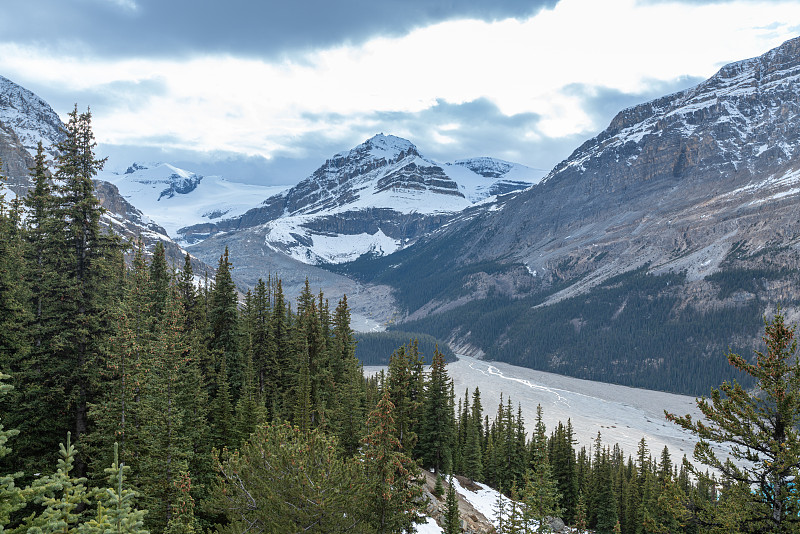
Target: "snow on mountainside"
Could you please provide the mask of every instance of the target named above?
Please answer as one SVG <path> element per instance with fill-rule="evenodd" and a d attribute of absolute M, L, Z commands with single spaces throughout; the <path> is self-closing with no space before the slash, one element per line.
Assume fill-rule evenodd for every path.
<path fill-rule="evenodd" d="M 479 202 L 493 196 L 504 194 L 534 185 L 540 182 L 547 172 L 519 164 L 487 157 L 469 159 L 458 160 L 453 163 L 448 163 L 445 172 L 458 183 L 462 192 L 473 202 Z"/>
<path fill-rule="evenodd" d="M 204 176 L 163 163 L 151 164 L 134 163 L 124 172 L 102 172 L 97 178 L 115 184 L 124 198 L 165 229 L 170 237 L 174 238 L 178 236 L 177 230 L 184 226 L 242 214 L 253 206 L 254 199 L 264 198 L 286 188 L 282 186 L 260 186 L 231 182 L 219 176 Z"/>
<path fill-rule="evenodd" d="M 259 206 L 238 217 L 179 229 L 186 243 L 197 243 L 219 232 L 244 231 L 256 232 L 268 248 L 308 264 L 339 263 L 351 261 L 365 254 L 382 256 L 394 252 L 440 226 L 452 215 L 494 196 L 527 188 L 541 179 L 541 172 L 521 165 L 487 158 L 460 161 L 453 164 L 440 164 L 424 157 L 410 141 L 391 135 L 378 134 L 352 149 L 334 155 L 310 176 L 291 189 L 267 199 Z"/>
<path fill-rule="evenodd" d="M 539 182 L 544 174 L 523 165 L 490 158 L 478 158 L 441 164 L 422 156 L 415 145 L 407 140 L 391 135 L 378 134 L 352 150 L 336 154 L 308 178 L 299 183 L 287 211 L 291 215 L 319 213 L 324 210 L 330 213 L 367 208 L 388 208 L 403 213 L 434 213 L 459 211 L 491 196 L 524 188 Z"/>
<path fill-rule="evenodd" d="M 41 98 L 4 77 L 0 75 L 0 122 L 14 131 L 24 147 L 31 153 L 35 153 L 38 142 L 41 141 L 46 150 L 51 152 L 55 144 L 62 139 L 63 135 L 61 128 L 62 124 L 60 118 L 50 106 Z"/>
<path fill-rule="evenodd" d="M 703 139 L 706 145 L 718 145 L 720 155 L 712 160 L 692 161 L 692 154 L 685 150 L 682 158 L 675 163 L 675 173 L 682 173 L 689 165 L 709 168 L 723 164 L 727 171 L 735 172 L 743 168 L 752 173 L 758 173 L 758 160 L 768 156 L 770 165 L 788 162 L 795 155 L 797 141 L 792 130 L 785 127 L 768 129 L 768 125 L 792 124 L 791 118 L 797 116 L 800 99 L 800 67 L 800 38 L 795 38 L 761 56 L 729 64 L 723 67 L 711 78 L 692 88 L 623 110 L 612 121 L 609 127 L 597 137 L 586 142 L 548 175 L 547 180 L 572 167 L 582 172 L 592 167 L 589 161 L 611 151 L 630 167 L 641 156 L 649 141 L 666 134 Z"/>
<path fill-rule="evenodd" d="M 422 157 L 415 146 L 408 141 L 394 136 L 379 134 L 353 149 L 335 155 L 309 177 L 301 182 L 287 194 L 287 210 L 289 215 L 314 214 L 324 212 L 329 214 L 356 209 L 375 208 L 389 208 L 401 213 L 431 213 L 460 211 L 471 204 L 459 190 L 458 184 L 449 177 L 439 165 Z"/>

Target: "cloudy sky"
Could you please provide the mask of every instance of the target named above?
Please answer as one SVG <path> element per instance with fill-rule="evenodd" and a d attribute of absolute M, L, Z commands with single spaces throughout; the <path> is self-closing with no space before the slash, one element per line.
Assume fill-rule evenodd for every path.
<path fill-rule="evenodd" d="M 2 0 L 0 7 L 0 74 L 39 94 L 63 116 L 75 105 L 91 107 L 101 153 L 111 156 L 110 166 L 124 167 L 133 161 L 167 161 L 205 173 L 218 173 L 244 181 L 280 184 L 298 182 L 334 153 L 351 148 L 379 131 L 404 137 L 415 143 L 422 153 L 441 162 L 486 154 L 547 170 L 570 154 L 581 142 L 603 130 L 619 109 L 695 85 L 729 62 L 759 55 L 800 33 L 800 2 L 613 0 L 229 0 Z"/>

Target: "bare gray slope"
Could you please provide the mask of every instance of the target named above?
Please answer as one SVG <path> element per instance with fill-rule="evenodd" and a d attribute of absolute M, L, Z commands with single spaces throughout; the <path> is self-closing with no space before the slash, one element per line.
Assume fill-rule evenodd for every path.
<path fill-rule="evenodd" d="M 352 327 L 362 332 L 379 328 L 396 314 L 395 304 L 389 286 L 381 285 L 363 284 L 348 278 L 293 259 L 268 247 L 262 229 L 254 228 L 244 231 L 215 235 L 192 247 L 190 253 L 210 265 L 215 267 L 227 246 L 233 266 L 232 276 L 242 288 L 253 287 L 260 279 L 267 280 L 269 276 L 281 278 L 284 295 L 293 300 L 301 292 L 307 278 L 313 291 L 321 290 L 333 307 L 346 293 L 352 316 Z"/>

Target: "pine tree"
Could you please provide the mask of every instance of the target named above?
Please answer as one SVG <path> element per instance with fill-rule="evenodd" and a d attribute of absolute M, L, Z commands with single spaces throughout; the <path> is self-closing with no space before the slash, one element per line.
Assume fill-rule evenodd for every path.
<path fill-rule="evenodd" d="M 333 532 L 364 532 L 371 521 L 372 509 L 367 505 L 362 490 L 367 487 L 363 463 L 355 459 L 346 460 L 341 457 L 335 438 L 316 430 L 305 433 L 284 423 L 261 425 L 239 450 L 223 453 L 215 459 L 218 474 L 208 505 L 212 512 L 223 514 L 226 521 L 218 526 L 220 533 L 230 534 L 246 532 L 304 532 L 322 534 Z"/>
<path fill-rule="evenodd" d="M 362 462 L 366 471 L 366 482 L 364 490 L 364 505 L 372 514 L 372 525 L 379 534 L 402 531 L 408 529 L 422 520 L 418 510 L 421 493 L 418 468 L 412 460 L 404 454 L 394 417 L 394 406 L 390 399 L 390 392 L 387 390 L 367 420 L 367 429 L 362 448 Z"/>
<path fill-rule="evenodd" d="M 698 399 L 697 404 L 706 421 L 695 421 L 688 415 L 680 417 L 665 412 L 668 419 L 700 437 L 693 454 L 696 460 L 719 471 L 725 486 L 732 488 L 745 487 L 758 489 L 735 493 L 741 521 L 735 528 L 748 532 L 794 532 L 800 523 L 800 505 L 797 500 L 795 482 L 800 462 L 800 371 L 794 327 L 788 326 L 780 310 L 771 321 L 765 324 L 766 353 L 755 351 L 756 363 L 751 363 L 735 353 L 728 353 L 728 363 L 757 380 L 758 394 L 752 394 L 735 381 L 723 383 L 719 389 L 712 389 L 710 398 Z M 730 445 L 730 461 L 722 461 L 711 447 L 711 442 Z M 726 508 L 710 503 L 706 510 L 713 522 L 727 521 L 731 517 L 716 513 Z M 703 480 L 705 474 L 690 464 L 692 472 Z"/>

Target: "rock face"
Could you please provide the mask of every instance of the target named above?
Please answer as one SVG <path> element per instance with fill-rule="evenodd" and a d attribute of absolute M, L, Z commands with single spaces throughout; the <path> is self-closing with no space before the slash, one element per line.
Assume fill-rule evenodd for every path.
<path fill-rule="evenodd" d="M 8 128 L 14 131 L 22 145 L 28 152 L 35 153 L 38 142 L 41 141 L 46 151 L 53 155 L 56 143 L 63 138 L 61 119 L 50 106 L 42 99 L 30 91 L 21 87 L 0 75 L 0 121 Z"/>
<path fill-rule="evenodd" d="M 566 257 L 580 259 L 601 251 L 608 252 L 606 262 L 618 261 L 630 267 L 648 262 L 663 269 L 686 268 L 695 280 L 713 272 L 735 243 L 745 242 L 752 251 L 770 241 L 795 246 L 800 227 L 797 215 L 800 174 L 800 39 L 795 39 L 760 57 L 728 65 L 707 81 L 691 89 L 624 110 L 617 115 L 606 130 L 577 149 L 569 158 L 555 167 L 542 183 L 508 202 L 504 210 L 491 213 L 485 219 L 488 244 L 471 250 L 484 258 L 509 253 L 541 273 L 547 273 Z M 685 261 L 685 255 L 708 248 L 701 261 Z"/>
<path fill-rule="evenodd" d="M 614 275 L 648 264 L 653 272 L 686 271 L 690 280 L 700 280 L 716 271 L 734 249 L 741 259 L 767 246 L 776 247 L 776 260 L 789 267 L 797 267 L 800 233 L 800 38 L 789 41 L 760 57 L 730 64 L 696 87 L 621 111 L 603 132 L 583 144 L 550 172 L 543 182 L 501 202 L 500 206 L 461 219 L 439 234 L 439 238 L 452 241 L 459 235 L 459 263 L 502 260 L 524 264 L 533 278 L 533 291 L 559 280 L 583 276 L 582 284 L 566 288 L 557 298 L 579 293 Z"/>

